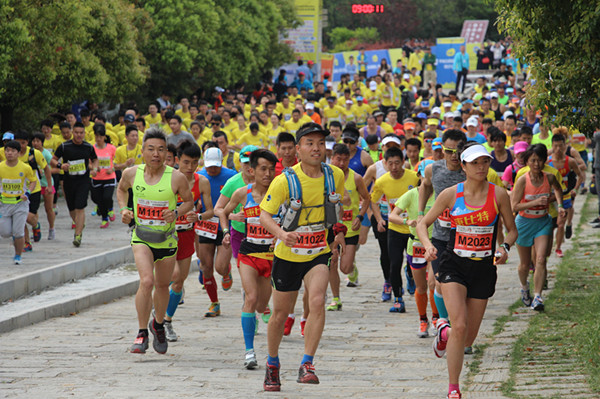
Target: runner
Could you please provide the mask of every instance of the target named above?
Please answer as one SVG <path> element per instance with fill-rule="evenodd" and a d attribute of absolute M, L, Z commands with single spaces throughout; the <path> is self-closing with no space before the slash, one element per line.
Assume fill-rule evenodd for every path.
<path fill-rule="evenodd" d="M 55 174 L 52 172 L 52 179 L 48 181 L 45 174 L 41 174 L 40 179 L 42 188 L 41 190 L 41 194 L 44 200 L 44 205 L 49 226 L 48 235 L 48 240 L 55 240 L 55 232 L 54 225 L 56 217 L 53 207 L 53 200 L 55 192 L 54 179 Z M 41 152 L 45 159 L 48 165 L 50 165 L 53 151 L 51 152 L 44 147 L 45 139 L 45 135 L 41 133 L 37 133 L 33 135 L 32 141 L 32 147 Z M 57 170 L 55 169 L 50 171 L 53 172 Z"/>
<path fill-rule="evenodd" d="M 19 160 L 29 165 L 32 169 L 38 178 L 35 189 L 30 193 L 29 200 L 29 212 L 27 218 L 27 223 L 25 227 L 25 241 L 24 252 L 32 251 L 32 247 L 30 240 L 27 224 L 32 226 L 33 237 L 35 242 L 39 242 L 42 236 L 40 225 L 38 221 L 38 212 L 41 201 L 41 192 L 42 188 L 40 178 L 43 174 L 46 180 L 51 180 L 51 174 L 50 167 L 41 152 L 33 148 L 28 146 L 29 142 L 29 136 L 26 131 L 18 130 L 14 132 L 14 140 L 18 141 L 21 145 L 21 150 L 19 154 Z M 5 159 L 4 148 L 0 148 L 0 160 Z"/>
<path fill-rule="evenodd" d="M 403 291 L 401 274 L 404 252 L 407 247 L 409 236 L 409 227 L 405 224 L 406 218 L 402 214 L 402 224 L 397 224 L 392 222 L 388 223 L 387 214 L 383 215 L 378 206 L 372 205 L 372 210 L 377 223 L 377 228 L 380 233 L 387 229 L 387 241 L 390 264 L 389 279 L 395 299 L 390 312 L 405 313 L 405 305 L 402 297 Z M 393 210 L 398 199 L 409 190 L 418 186 L 419 178 L 415 171 L 403 169 L 404 159 L 402 151 L 396 148 L 389 148 L 384 155 L 389 172 L 385 174 L 375 181 L 371 194 L 371 204 L 377 204 L 385 196 L 389 211 Z"/>
<path fill-rule="evenodd" d="M 466 181 L 446 189 L 438 195 L 432 209 L 417 225 L 417 233 L 426 250 L 425 255 L 426 259 L 431 261 L 439 257 L 438 278 L 447 304 L 452 328 L 445 318 L 439 320 L 437 327 L 438 333 L 432 347 L 437 357 L 442 357 L 447 350 L 447 360 L 449 379 L 448 398 L 461 398 L 459 379 L 464 356 L 464 348 L 468 342 L 476 338 L 489 299 L 494 293 L 497 276 L 495 263 L 502 264 L 506 262 L 510 247 L 518 237 L 508 195 L 504 189 L 488 182 L 487 178 L 491 157 L 482 145 L 474 143 L 466 145 L 460 156 L 462 167 L 466 175 Z M 451 226 L 447 249 L 443 254 L 438 253 L 436 246 L 429 240 L 428 227 L 448 210 Z M 495 246 L 496 242 L 497 222 L 500 216 L 503 220 L 508 231 L 504 244 L 496 251 Z M 425 197 L 420 203 L 427 202 Z"/>
<path fill-rule="evenodd" d="M 260 223 L 277 238 L 272 274 L 273 294 L 273 312 L 268 327 L 268 356 L 264 386 L 265 391 L 280 391 L 279 371 L 280 367 L 278 354 L 284 326 L 290 308 L 303 280 L 306 286 L 310 311 L 305 329 L 304 354 L 297 379 L 299 383 L 320 383 L 312 363 L 324 327 L 325 317 L 324 305 L 329 273 L 327 267 L 330 251 L 327 241 L 328 228 L 333 225 L 336 235 L 333 246 L 342 245 L 342 253 L 345 248 L 343 224 L 339 223 L 341 208 L 341 196 L 344 190 L 343 172 L 337 168 L 322 164 L 325 154 L 325 136 L 329 133 L 316 123 L 308 123 L 301 126 L 296 135 L 298 156 L 301 162 L 293 167 L 290 171 L 274 180 L 261 204 Z M 280 206 L 285 204 L 287 209 L 280 228 L 271 216 L 278 214 Z"/>
<path fill-rule="evenodd" d="M 211 302 L 208 312 L 205 313 L 205 317 L 217 317 L 221 314 L 214 274 L 215 269 L 223 277 L 222 284 L 224 290 L 229 290 L 232 284 L 230 262 L 232 254 L 231 249 L 222 246 L 223 235 L 230 233 L 229 229 L 221 230 L 218 216 L 214 216 L 206 220 L 200 220 L 196 223 L 195 231 L 198 236 L 198 241 L 196 249 L 200 263 L 200 271 L 202 275 L 202 281 Z M 198 173 L 209 180 L 212 203 L 217 204 L 222 189 L 228 180 L 236 175 L 236 171 L 222 166 L 223 158 L 221 150 L 213 147 L 206 150 L 204 154 L 204 168 Z M 203 203 L 202 212 L 207 211 Z"/>
<path fill-rule="evenodd" d="M 575 159 L 566 155 L 567 146 L 566 145 L 566 138 L 561 134 L 554 134 L 552 137 L 552 155 L 549 156 L 547 161 L 549 165 L 553 167 L 559 171 L 562 177 L 562 182 L 564 187 L 563 196 L 563 205 L 564 209 L 567 214 L 567 218 L 559 218 L 557 222 L 556 235 L 556 246 L 555 253 L 560 258 L 564 257 L 561 247 L 565 237 L 570 238 L 572 234 L 572 226 L 569 224 L 565 230 L 565 225 L 569 216 L 574 214 L 573 202 L 581 183 L 585 181 L 585 177 Z M 572 171 L 577 177 L 574 183 L 569 177 Z"/>
<path fill-rule="evenodd" d="M 344 206 L 344 211 L 342 220 L 347 229 L 345 237 L 346 249 L 339 257 L 338 251 L 333 251 L 329 266 L 329 281 L 333 297 L 333 302 L 327 307 L 327 311 L 342 310 L 342 303 L 340 299 L 340 278 L 338 272 L 338 258 L 340 265 L 340 270 L 347 275 L 351 273 L 355 275 L 353 279 L 354 284 L 358 284 L 358 270 L 354 265 L 355 256 L 358 245 L 361 224 L 370 205 L 370 196 L 362 177 L 348 167 L 350 155 L 348 147 L 342 144 L 336 144 L 333 149 L 333 155 L 331 164 L 338 167 L 344 172 L 345 178 L 345 189 L 349 194 L 351 201 L 351 206 Z M 359 209 L 359 203 L 363 207 Z"/>
<path fill-rule="evenodd" d="M 210 185 L 207 179 L 196 172 L 201 155 L 201 151 L 197 144 L 184 139 L 178 146 L 177 161 L 181 173 L 186 177 L 189 189 L 193 195 L 194 207 L 185 214 L 179 215 L 175 223 L 178 241 L 177 243 L 178 249 L 169 292 L 169 299 L 164 321 L 164 326 L 167 340 L 171 342 L 177 341 L 178 337 L 172 326 L 172 319 L 183 297 L 184 283 L 189 273 L 191 258 L 195 251 L 196 235 L 193 226 L 197 221 L 210 219 L 214 215 L 210 193 Z M 179 195 L 177 201 L 178 206 L 182 206 L 183 200 Z M 197 212 L 204 205 L 205 212 Z"/>
<path fill-rule="evenodd" d="M 73 244 L 76 248 L 81 245 L 82 237 L 82 233 L 85 226 L 85 210 L 90 189 L 90 176 L 95 177 L 98 170 L 98 161 L 96 153 L 92 145 L 84 141 L 85 133 L 85 128 L 81 122 L 75 122 L 73 129 L 73 138 L 61 144 L 56 150 L 52 162 L 52 167 L 57 167 L 65 172 L 63 179 L 63 184 L 65 196 L 70 215 L 75 224 L 75 228 Z M 59 158 L 62 158 L 62 162 L 59 162 Z M 90 170 L 90 163 L 92 166 Z"/>
<path fill-rule="evenodd" d="M 135 220 L 135 228 L 132 235 L 131 244 L 140 279 L 140 283 L 135 299 L 139 327 L 139 331 L 130 352 L 135 353 L 145 353 L 148 347 L 149 335 L 148 329 L 153 335 L 153 348 L 160 354 L 166 353 L 168 348 L 163 321 L 169 300 L 169 284 L 172 277 L 177 249 L 177 237 L 175 231 L 175 221 L 179 214 L 186 215 L 193 207 L 193 199 L 187 180 L 183 174 L 165 165 L 167 139 L 163 130 L 159 128 L 150 128 L 145 133 L 142 151 L 145 164 L 132 167 L 125 170 L 117 190 L 117 198 L 123 223 L 128 224 L 131 220 Z M 134 209 L 127 208 L 129 187 L 133 190 Z M 177 195 L 181 197 L 183 203 L 177 208 Z M 149 321 L 152 305 L 154 305 L 154 317 Z"/>
<path fill-rule="evenodd" d="M 250 172 L 253 177 L 253 183 L 238 188 L 232 195 L 230 200 L 220 214 L 220 221 L 223 228 L 228 228 L 230 215 L 236 210 L 238 206 L 242 205 L 245 218 L 245 233 L 239 249 L 237 263 L 244 294 L 244 301 L 241 318 L 242 329 L 246 348 L 244 366 L 248 369 L 254 369 L 258 365 L 254 348 L 254 337 L 257 326 L 256 311 L 263 312 L 267 307 L 271 294 L 270 278 L 271 274 L 273 255 L 272 245 L 275 237 L 263 227 L 259 221 L 260 209 L 259 205 L 262 201 L 275 175 L 276 156 L 268 150 L 262 149 L 255 149 L 249 154 L 250 162 Z M 229 235 L 224 235 L 223 246 L 229 246 L 233 237 Z M 247 154 L 243 151 L 240 159 L 246 158 Z M 274 218 L 278 224 L 280 218 Z"/>
<path fill-rule="evenodd" d="M 98 213 L 102 219 L 100 228 L 107 228 L 109 225 L 109 218 L 111 222 L 115 220 L 113 208 L 113 196 L 116 183 L 116 177 L 114 165 L 114 160 L 116 149 L 110 142 L 110 138 L 106 136 L 105 126 L 98 124 L 93 127 L 96 142 L 94 149 L 98 158 L 99 170 L 95 177 L 92 179 L 91 188 L 91 197 L 98 208 Z"/>
<path fill-rule="evenodd" d="M 285 132 L 281 132 L 277 137 L 277 153 L 279 160 L 276 166 L 276 176 L 282 173 L 283 169 L 294 166 L 298 161 L 296 154 L 295 138 L 292 134 Z"/>
<path fill-rule="evenodd" d="M 366 173 L 367 168 L 374 163 L 368 152 L 364 151 L 358 144 L 360 137 L 358 130 L 353 126 L 347 126 L 342 133 L 342 142 L 348 146 L 350 153 L 349 167 L 357 173 L 362 176 Z"/>
<path fill-rule="evenodd" d="M 37 178 L 31 167 L 27 164 L 19 161 L 19 154 L 21 151 L 21 144 L 14 139 L 4 143 L 4 154 L 7 160 L 0 162 L 0 177 L 2 185 L 2 190 L 0 194 L 0 236 L 4 238 L 9 238 L 13 237 L 13 243 L 15 250 L 15 254 L 12 261 L 19 266 L 22 262 L 22 255 L 24 244 L 24 236 L 26 220 L 28 215 L 30 194 L 35 188 L 38 183 Z"/>
<path fill-rule="evenodd" d="M 390 268 L 390 263 L 388 251 L 387 229 L 381 232 L 378 230 L 378 224 L 371 210 L 370 222 L 375 238 L 377 239 L 380 250 L 380 265 L 382 269 L 384 280 L 381 299 L 384 302 L 391 300 L 392 289 L 389 276 Z M 364 182 L 366 187 L 370 187 L 373 182 L 388 172 L 387 164 L 385 158 L 376 162 L 371 166 L 367 170 L 364 177 Z M 401 143 L 400 139 L 392 133 L 383 138 L 382 143 L 382 151 L 384 156 L 388 149 L 392 148 L 396 148 L 400 149 Z M 382 199 L 379 203 L 371 203 L 370 207 L 378 206 L 382 216 L 388 214 L 388 205 L 386 201 Z M 363 222 L 363 227 L 361 227 L 361 235 L 365 227 Z"/>
<path fill-rule="evenodd" d="M 403 224 L 409 226 L 410 234 L 407 249 L 407 263 L 411 268 L 416 287 L 415 298 L 420 320 L 417 336 L 420 338 L 425 338 L 429 336 L 429 329 L 430 325 L 427 315 L 428 285 L 427 272 L 431 273 L 431 265 L 425 258 L 425 250 L 416 233 L 416 228 L 418 216 L 419 190 L 417 187 L 411 189 L 400 197 L 396 203 L 395 207 L 389 216 L 390 222 L 400 225 Z M 431 299 L 432 315 L 432 320 L 440 318 L 433 298 L 433 288 L 429 292 L 429 298 Z M 431 195 L 426 204 L 425 214 L 431 209 L 434 199 Z M 429 227 L 428 233 L 431 234 L 433 225 Z"/>

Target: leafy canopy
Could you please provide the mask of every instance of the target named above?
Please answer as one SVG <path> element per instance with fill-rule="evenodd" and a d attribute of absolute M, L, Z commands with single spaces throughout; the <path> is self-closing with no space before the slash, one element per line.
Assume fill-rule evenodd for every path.
<path fill-rule="evenodd" d="M 573 0 L 569 1 L 549 0 L 542 2 L 531 0 L 497 0 L 496 5 L 499 15 L 499 27 L 514 39 L 517 56 L 529 64 L 532 79 L 536 81 L 527 91 L 528 99 L 536 109 L 541 109 L 551 116 L 556 116 L 555 124 L 574 126 L 589 135 L 599 127 L 600 107 L 600 0 Z"/>

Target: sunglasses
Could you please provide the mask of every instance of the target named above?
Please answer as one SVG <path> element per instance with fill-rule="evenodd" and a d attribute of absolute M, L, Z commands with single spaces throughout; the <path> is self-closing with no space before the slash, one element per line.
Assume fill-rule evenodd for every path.
<path fill-rule="evenodd" d="M 357 141 L 356 140 L 348 139 L 344 139 L 343 142 L 345 144 L 356 144 Z"/>
<path fill-rule="evenodd" d="M 211 123 L 211 126 L 219 126 L 222 124 L 218 123 Z"/>
<path fill-rule="evenodd" d="M 448 148 L 444 146 L 443 145 L 443 149 L 446 154 L 451 155 L 456 154 L 458 150 L 457 148 Z"/>
<path fill-rule="evenodd" d="M 432 143 L 433 141 L 433 139 L 425 139 L 425 141 L 424 139 L 425 143 Z"/>

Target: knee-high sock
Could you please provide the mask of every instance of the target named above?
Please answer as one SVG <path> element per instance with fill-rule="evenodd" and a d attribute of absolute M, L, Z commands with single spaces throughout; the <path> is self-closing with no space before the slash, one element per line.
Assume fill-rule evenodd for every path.
<path fill-rule="evenodd" d="M 429 302 L 431 306 L 433 316 L 439 317 L 439 313 L 435 302 L 434 295 L 434 290 L 429 290 Z"/>
<path fill-rule="evenodd" d="M 207 293 L 212 303 L 217 302 L 218 302 L 217 287 L 216 282 L 214 276 L 209 279 L 208 280 L 205 276 L 204 279 L 204 283 L 206 290 Z"/>
<path fill-rule="evenodd" d="M 443 298 L 436 290 L 434 294 L 434 298 L 440 317 L 443 318 L 447 319 L 448 317 L 448 313 L 445 306 Z"/>
<path fill-rule="evenodd" d="M 423 320 L 427 319 L 427 294 L 425 293 L 421 293 L 417 290 L 415 293 L 415 299 L 420 318 Z"/>
<path fill-rule="evenodd" d="M 166 314 L 169 318 L 173 317 L 175 313 L 182 296 L 182 292 L 175 292 L 172 290 L 170 290 L 168 308 L 167 306 Z"/>
<path fill-rule="evenodd" d="M 254 345 L 254 337 L 255 333 L 256 321 L 255 313 L 242 312 L 241 317 L 241 321 L 243 333 L 246 349 L 247 350 L 253 349 Z"/>

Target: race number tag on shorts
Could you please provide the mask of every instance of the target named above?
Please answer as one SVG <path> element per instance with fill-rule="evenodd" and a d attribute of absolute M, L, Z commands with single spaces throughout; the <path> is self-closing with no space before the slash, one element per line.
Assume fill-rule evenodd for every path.
<path fill-rule="evenodd" d="M 99 169 L 109 169 L 110 167 L 110 157 L 100 157 L 98 158 L 99 164 Z"/>
<path fill-rule="evenodd" d="M 353 220 L 353 210 L 351 209 L 349 210 L 344 210 L 343 212 L 342 221 L 345 222 L 349 222 Z"/>
<path fill-rule="evenodd" d="M 8 195 L 21 195 L 23 192 L 23 183 L 21 179 L 2 179 L 2 193 Z"/>
<path fill-rule="evenodd" d="M 163 211 L 168 209 L 169 201 L 155 201 L 144 199 L 137 199 L 137 216 L 139 225 L 144 225 L 163 226 L 167 224 L 163 217 Z"/>
<path fill-rule="evenodd" d="M 180 215 L 176 220 L 176 230 L 179 231 L 183 231 L 191 229 L 193 226 L 193 222 L 189 222 L 187 219 L 187 215 Z"/>
<path fill-rule="evenodd" d="M 274 241 L 274 236 L 263 226 L 260 223 L 259 217 L 252 217 L 247 219 L 246 240 L 251 243 L 255 244 L 264 245 L 271 245 Z M 278 225 L 279 223 L 279 218 L 272 218 Z"/>
<path fill-rule="evenodd" d="M 440 227 L 447 228 L 451 228 L 450 213 L 449 209 L 445 209 L 441 215 L 439 215 L 437 219 L 440 226 Z"/>
<path fill-rule="evenodd" d="M 323 251 L 327 248 L 326 235 L 326 231 L 322 225 L 320 226 L 302 226 L 295 230 L 295 231 L 299 236 L 297 243 L 291 248 L 292 253 L 302 255 L 312 255 Z"/>
<path fill-rule="evenodd" d="M 422 264 L 426 263 L 425 254 L 425 249 L 423 245 L 420 241 L 413 241 L 413 250 L 412 263 L 417 264 Z"/>
<path fill-rule="evenodd" d="M 79 160 L 73 160 L 68 162 L 69 166 L 68 171 L 69 171 L 69 175 L 84 175 L 86 172 L 86 167 L 84 158 Z"/>
<path fill-rule="evenodd" d="M 459 225 L 456 229 L 454 251 L 458 256 L 468 258 L 480 258 L 487 257 L 492 255 L 493 238 L 494 226 L 463 226 Z"/>
<path fill-rule="evenodd" d="M 197 235 L 211 239 L 216 239 L 219 227 L 219 217 L 213 217 L 207 220 L 200 220 L 196 223 L 195 227 L 195 231 Z"/>

